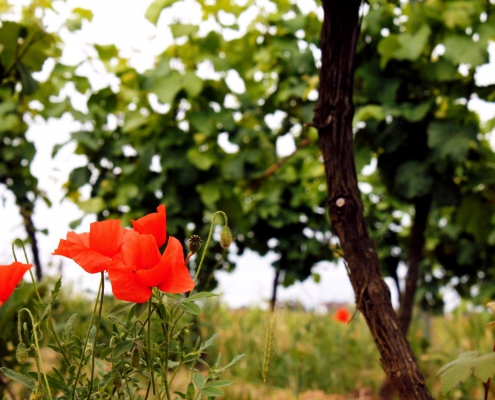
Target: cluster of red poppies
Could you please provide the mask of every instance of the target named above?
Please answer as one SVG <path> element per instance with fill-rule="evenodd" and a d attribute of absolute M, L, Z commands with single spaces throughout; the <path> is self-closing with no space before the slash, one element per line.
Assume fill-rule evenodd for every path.
<path fill-rule="evenodd" d="M 58 247 L 53 254 L 67 257 L 73 260 L 89 273 L 107 272 L 112 285 L 112 290 L 115 297 L 121 300 L 139 303 L 146 302 L 151 296 L 153 287 L 169 293 L 183 293 L 193 289 L 194 284 L 184 260 L 184 255 L 182 246 L 176 238 L 170 236 L 165 250 L 162 255 L 158 249 L 165 244 L 167 238 L 166 233 L 166 211 L 164 205 L 160 205 L 155 213 L 149 214 L 132 222 L 133 229 L 126 229 L 121 226 L 120 220 L 109 220 L 90 224 L 90 232 L 78 234 L 74 232 L 68 232 L 66 239 L 61 239 Z M 1 266 L 0 295 L 0 305 L 8 298 L 24 274 L 33 265 L 16 262 L 8 266 Z"/>

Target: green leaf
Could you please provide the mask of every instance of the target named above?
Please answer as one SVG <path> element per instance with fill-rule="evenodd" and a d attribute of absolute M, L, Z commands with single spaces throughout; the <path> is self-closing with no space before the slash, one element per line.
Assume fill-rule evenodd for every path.
<path fill-rule="evenodd" d="M 395 34 L 391 34 L 380 41 L 378 45 L 378 51 L 382 56 L 380 64 L 381 68 L 385 67 L 390 59 L 405 60 L 415 61 L 420 57 L 431 33 L 431 30 L 428 25 L 424 24 L 413 34 L 409 33 Z"/>
<path fill-rule="evenodd" d="M 356 112 L 353 119 L 353 126 L 355 126 L 357 122 L 361 121 L 365 121 L 370 119 L 374 119 L 378 121 L 382 121 L 385 117 L 382 106 L 376 105 L 368 105 L 359 108 Z"/>
<path fill-rule="evenodd" d="M 0 370 L 5 376 L 21 384 L 30 390 L 34 390 L 36 385 L 35 381 L 31 378 L 30 377 L 20 373 L 14 371 L 8 368 L 2 367 L 1 366 Z"/>
<path fill-rule="evenodd" d="M 232 361 L 225 366 L 224 369 L 226 369 L 232 366 L 239 361 L 246 355 L 244 354 L 242 354 L 237 356 L 232 359 Z"/>
<path fill-rule="evenodd" d="M 85 9 L 78 7 L 77 7 L 72 10 L 72 12 L 75 14 L 79 15 L 80 17 L 85 19 L 91 22 L 93 18 L 93 13 L 91 10 Z"/>
<path fill-rule="evenodd" d="M 127 116 L 126 120 L 123 127 L 122 128 L 122 132 L 124 133 L 128 133 L 133 131 L 139 128 L 144 125 L 148 122 L 148 117 L 144 116 L 139 113 L 134 113 L 132 114 L 128 113 Z"/>
<path fill-rule="evenodd" d="M 183 85 L 183 78 L 178 71 L 172 71 L 169 75 L 165 77 L 157 78 L 152 88 L 150 88 L 150 91 L 156 94 L 160 102 L 166 104 L 164 103 L 172 104 L 178 92 L 182 89 Z"/>
<path fill-rule="evenodd" d="M 206 387 L 222 387 L 231 385 L 235 382 L 232 380 L 219 380 L 215 381 L 212 381 L 207 384 Z"/>
<path fill-rule="evenodd" d="M 187 400 L 194 400 L 195 396 L 195 389 L 193 384 L 192 382 L 188 384 L 187 390 L 186 394 Z"/>
<path fill-rule="evenodd" d="M 438 375 L 440 376 L 440 380 L 442 387 L 442 392 L 445 393 L 452 389 L 458 384 L 465 381 L 473 372 L 472 369 L 472 361 L 480 355 L 480 353 L 476 351 L 460 353 L 457 359 L 447 364 L 439 370 Z"/>
<path fill-rule="evenodd" d="M 472 364 L 474 367 L 474 375 L 479 378 L 482 382 L 486 382 L 495 376 L 495 353 L 492 352 L 473 360 Z"/>
<path fill-rule="evenodd" d="M 203 344 L 200 346 L 200 350 L 204 350 L 210 347 L 215 341 L 218 335 L 215 333 L 214 335 Z"/>
<path fill-rule="evenodd" d="M 195 301 L 210 297 L 215 297 L 219 295 L 214 293 L 208 292 L 200 292 L 195 294 L 194 294 L 186 298 L 181 301 L 183 303 Z"/>
<path fill-rule="evenodd" d="M 193 315 L 199 315 L 201 312 L 201 310 L 199 306 L 194 303 L 190 302 L 188 303 L 181 303 L 180 308 L 184 311 Z"/>
<path fill-rule="evenodd" d="M 21 62 L 17 64 L 17 70 L 20 76 L 21 83 L 23 90 L 24 94 L 30 95 L 34 93 L 38 90 L 39 86 L 38 82 L 33 78 L 28 68 Z"/>
<path fill-rule="evenodd" d="M 213 397 L 222 396 L 223 394 L 222 390 L 212 387 L 207 386 L 207 387 L 204 388 L 200 390 L 201 393 L 206 396 L 211 396 Z"/>
<path fill-rule="evenodd" d="M 445 50 L 444 58 L 455 64 L 467 63 L 472 67 L 478 66 L 488 61 L 488 54 L 486 46 L 478 42 L 474 42 L 471 38 L 463 35 L 450 35 L 444 40 Z"/>
<path fill-rule="evenodd" d="M 175 0 L 154 0 L 148 7 L 145 13 L 145 16 L 148 21 L 155 25 L 157 24 L 159 17 L 163 9 L 170 6 L 175 3 Z"/>
<path fill-rule="evenodd" d="M 202 79 L 198 77 L 195 73 L 191 71 L 187 71 L 184 76 L 183 83 L 184 88 L 188 95 L 193 98 L 198 96 L 201 92 L 203 88 L 204 83 Z"/>
<path fill-rule="evenodd" d="M 172 32 L 173 37 L 176 38 L 183 36 L 187 36 L 191 35 L 199 30 L 199 25 L 185 24 L 178 23 L 176 24 L 170 24 L 169 26 Z"/>
<path fill-rule="evenodd" d="M 102 61 L 108 61 L 113 58 L 118 58 L 118 50 L 116 46 L 112 44 L 110 45 L 101 45 L 95 44 L 94 46 L 98 53 L 99 57 Z"/>
<path fill-rule="evenodd" d="M 128 302 L 126 303 L 120 303 L 114 306 L 109 312 L 109 314 L 113 314 L 119 312 L 128 307 L 135 304 L 136 303 Z"/>
<path fill-rule="evenodd" d="M 213 154 L 209 152 L 200 152 L 199 149 L 193 147 L 188 150 L 186 154 L 189 161 L 199 169 L 205 171 L 209 170 L 213 164 L 217 161 Z"/>
<path fill-rule="evenodd" d="M 106 208 L 106 205 L 104 201 L 101 197 L 95 197 L 78 203 L 78 207 L 84 212 L 88 214 L 95 214 L 100 212 Z"/>
<path fill-rule="evenodd" d="M 74 330 L 74 325 L 77 315 L 78 314 L 72 314 L 70 318 L 68 320 L 65 326 L 63 335 L 66 342 L 69 342 L 70 339 Z"/>
<path fill-rule="evenodd" d="M 207 380 L 205 376 L 200 373 L 195 373 L 193 376 L 193 380 L 194 384 L 198 389 L 202 389 L 205 385 Z"/>
<path fill-rule="evenodd" d="M 199 189 L 200 196 L 203 203 L 207 205 L 212 206 L 221 198 L 220 184 L 214 181 L 209 181 L 202 185 Z"/>
<path fill-rule="evenodd" d="M 396 186 L 401 195 L 410 199 L 423 196 L 430 192 L 434 180 L 429 176 L 426 165 L 418 161 L 409 161 L 404 163 L 398 168 L 396 176 Z"/>
<path fill-rule="evenodd" d="M 135 308 L 134 310 L 134 314 L 136 318 L 139 318 L 146 309 L 147 309 L 148 305 L 147 303 L 137 303 Z"/>
<path fill-rule="evenodd" d="M 125 341 L 118 343 L 113 349 L 112 354 L 114 358 L 118 358 L 119 357 L 123 354 L 131 350 L 134 344 L 134 342 L 130 341 Z"/>

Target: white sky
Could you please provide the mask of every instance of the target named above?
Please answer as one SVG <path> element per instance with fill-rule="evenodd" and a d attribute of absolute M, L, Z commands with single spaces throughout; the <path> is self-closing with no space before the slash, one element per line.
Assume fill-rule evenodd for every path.
<path fill-rule="evenodd" d="M 186 0 L 182 5 L 175 5 L 172 12 L 163 12 L 156 27 L 143 17 L 151 0 L 68 0 L 64 3 L 56 3 L 58 15 L 51 13 L 47 15 L 46 22 L 50 30 L 59 32 L 65 44 L 61 62 L 70 65 L 74 65 L 96 53 L 91 44 L 115 44 L 120 50 L 122 56 L 130 58 L 132 65 L 141 72 L 153 66 L 155 57 L 167 47 L 172 38 L 167 25 L 178 18 L 182 23 L 200 23 L 199 12 L 195 11 L 195 2 Z M 37 152 L 30 171 L 39 178 L 39 187 L 46 191 L 54 206 L 48 208 L 40 199 L 36 204 L 34 222 L 38 229 L 49 228 L 49 235 L 37 234 L 44 270 L 54 274 L 63 263 L 63 278 L 72 280 L 85 289 L 97 289 L 99 276 L 90 276 L 70 260 L 50 255 L 67 232 L 69 222 L 82 217 L 83 213 L 69 200 L 63 200 L 62 184 L 67 181 L 69 173 L 73 168 L 86 163 L 85 157 L 73 153 L 75 145 L 71 144 L 64 147 L 55 158 L 51 158 L 52 147 L 56 144 L 66 142 L 70 137 L 70 133 L 79 129 L 80 125 L 67 114 L 59 120 L 50 119 L 47 123 L 41 119 L 32 121 L 27 137 L 35 143 Z M 265 304 L 270 295 L 274 272 L 270 265 L 276 257 L 273 253 L 263 258 L 249 250 L 241 257 L 231 257 L 239 263 L 233 273 L 218 271 L 219 291 L 230 306 L 239 307 L 254 304 Z M 307 307 L 315 307 L 324 302 L 335 301 L 353 303 L 354 295 L 344 267 L 322 262 L 313 271 L 321 275 L 321 283 L 317 284 L 310 278 L 289 288 L 279 290 L 279 300 L 298 300 Z M 5 202 L 0 208 L 0 235 L 3 245 L 0 249 L 0 264 L 11 263 L 10 244 L 15 237 L 26 237 L 12 194 L 0 185 L 0 199 Z M 79 74 L 88 76 L 93 87 L 97 89 L 111 85 L 114 89 L 118 89 L 118 80 L 107 73 L 99 61 L 82 64 L 78 69 Z M 95 13 L 92 23 L 84 22 L 82 31 L 72 33 L 59 27 L 75 6 L 90 9 Z M 495 49 L 492 45 L 491 52 L 492 65 L 479 69 L 480 82 L 495 83 Z M 478 110 L 484 120 L 495 117 L 495 104 L 483 104 L 478 100 L 472 100 L 469 106 Z M 291 137 L 287 135 L 278 143 L 280 155 L 291 153 L 295 147 Z M 75 108 L 85 111 L 85 98 L 69 88 L 67 92 L 71 95 Z M 86 216 L 77 232 L 87 231 L 94 217 Z M 54 63 L 47 62 L 39 77 L 47 76 Z M 299 1 L 306 8 L 315 6 L 313 1 Z M 394 301 L 397 297 L 394 285 L 390 284 Z M 29 0 L 16 0 L 15 4 L 20 6 Z M 247 13 L 244 24 L 254 15 Z M 200 29 L 211 29 L 210 24 Z"/>

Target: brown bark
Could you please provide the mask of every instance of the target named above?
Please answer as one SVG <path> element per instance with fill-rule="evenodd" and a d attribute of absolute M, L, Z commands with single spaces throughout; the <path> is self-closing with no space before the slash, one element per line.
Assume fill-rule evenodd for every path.
<path fill-rule="evenodd" d="M 381 363 L 388 377 L 394 384 L 395 389 L 401 399 L 432 399 L 406 339 L 400 329 L 398 320 L 391 304 L 389 289 L 382 278 L 375 245 L 369 237 L 364 219 L 362 203 L 358 187 L 354 159 L 352 123 L 354 108 L 352 100 L 353 88 L 354 58 L 356 45 L 359 35 L 359 8 L 362 0 L 335 1 L 323 0 L 324 20 L 321 35 L 322 65 L 320 72 L 319 98 L 314 117 L 314 124 L 318 129 L 320 147 L 323 157 L 328 189 L 329 213 L 333 228 L 339 238 L 348 267 L 350 279 L 356 296 L 356 305 L 363 315 L 373 336 L 381 355 Z"/>
<path fill-rule="evenodd" d="M 400 308 L 398 315 L 400 329 L 407 338 L 408 330 L 411 322 L 420 269 L 420 265 L 423 257 L 423 250 L 425 242 L 425 232 L 427 225 L 428 217 L 432 201 L 432 196 L 426 196 L 415 201 L 415 213 L 413 225 L 408 246 L 407 259 L 406 263 L 408 268 L 405 290 L 401 295 Z M 380 391 L 380 400 L 391 400 L 395 397 L 392 383 L 387 379 Z"/>
<path fill-rule="evenodd" d="M 38 281 L 42 279 L 42 271 L 38 245 L 36 237 L 36 229 L 33 222 L 32 217 L 32 209 L 22 205 L 20 205 L 20 213 L 23 219 L 23 223 L 27 233 L 32 250 L 33 256 L 33 262 L 35 269 L 35 274 Z M 22 200 L 25 202 L 30 202 L 26 197 Z"/>
<path fill-rule="evenodd" d="M 432 200 L 431 196 L 426 196 L 415 201 L 415 215 L 412 230 L 408 247 L 407 259 L 408 273 L 407 273 L 405 290 L 401 297 L 399 316 L 399 325 L 403 333 L 407 335 L 411 320 L 420 269 L 420 265 L 423 257 L 423 250 L 425 243 L 425 232 Z"/>
<path fill-rule="evenodd" d="M 272 288 L 272 294 L 270 302 L 270 309 L 272 312 L 275 311 L 276 304 L 277 300 L 277 293 L 281 270 L 278 267 L 276 270 Z"/>

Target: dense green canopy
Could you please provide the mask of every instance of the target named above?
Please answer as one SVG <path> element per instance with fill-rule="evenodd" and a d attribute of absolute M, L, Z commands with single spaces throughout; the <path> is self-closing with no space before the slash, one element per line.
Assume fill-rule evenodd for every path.
<path fill-rule="evenodd" d="M 194 233 L 207 236 L 207 219 L 219 208 L 228 214 L 240 253 L 247 247 L 263 255 L 272 249 L 281 256 L 274 266 L 283 272 L 283 285 L 307 278 L 316 262 L 340 258 L 338 242 L 332 234 L 326 213 L 324 171 L 318 147 L 316 130 L 311 125 L 318 84 L 320 13 L 303 11 L 292 1 L 276 0 L 273 7 L 260 7 L 245 30 L 239 24 L 257 2 L 199 1 L 204 20 L 216 28 L 207 30 L 178 21 L 170 26 L 174 40 L 157 59 L 155 67 L 142 73 L 133 68 L 114 45 L 94 45 L 99 58 L 119 82 L 118 92 L 109 87 L 94 91 L 76 65 L 62 65 L 58 60 L 64 45 L 56 34 L 46 33 L 35 6 L 26 7 L 21 20 L 1 22 L 0 182 L 11 190 L 27 216 L 33 211 L 33 200 L 43 194 L 29 168 L 36 149 L 26 138 L 25 114 L 57 119 L 67 112 L 84 127 L 71 135 L 79 153 L 87 156 L 88 165 L 73 170 L 65 187 L 67 194 L 85 213 L 96 213 L 98 218 L 119 217 L 128 220 L 154 210 L 159 202 L 167 205 L 169 233 L 183 239 Z M 491 296 L 495 245 L 494 154 L 487 140 L 495 119 L 483 125 L 467 103 L 476 96 L 489 102 L 495 99 L 494 85 L 484 86 L 474 78 L 478 67 L 488 62 L 488 43 L 495 38 L 495 20 L 488 1 L 371 1 L 363 6 L 362 36 L 358 48 L 355 82 L 355 148 L 358 171 L 376 161 L 376 171 L 361 176 L 367 215 L 386 275 L 396 276 L 397 266 L 406 260 L 414 213 L 419 204 L 429 204 L 420 296 L 432 305 L 441 305 L 439 290 L 448 283 L 465 296 L 475 287 L 485 296 Z M 76 90 L 87 96 L 88 114 L 72 108 L 70 96 L 57 102 L 53 99 L 72 81 Z M 174 0 L 154 0 L 145 15 L 152 24 L 176 6 Z M 75 31 L 92 19 L 91 11 L 76 8 L 65 27 Z M 57 61 L 47 80 L 39 83 L 32 76 L 49 57 Z M 281 138 L 293 138 L 297 150 L 287 158 L 277 154 L 277 141 Z M 91 199 L 81 199 L 80 188 L 91 185 Z M 51 8 L 52 1 L 45 0 L 36 7 Z M 31 100 L 38 100 L 44 108 L 35 109 Z M 236 147 L 218 144 L 226 139 Z M 232 86 L 231 77 L 243 82 Z M 235 267 L 223 262 L 222 269 Z M 207 78 L 197 70 L 208 71 Z"/>

